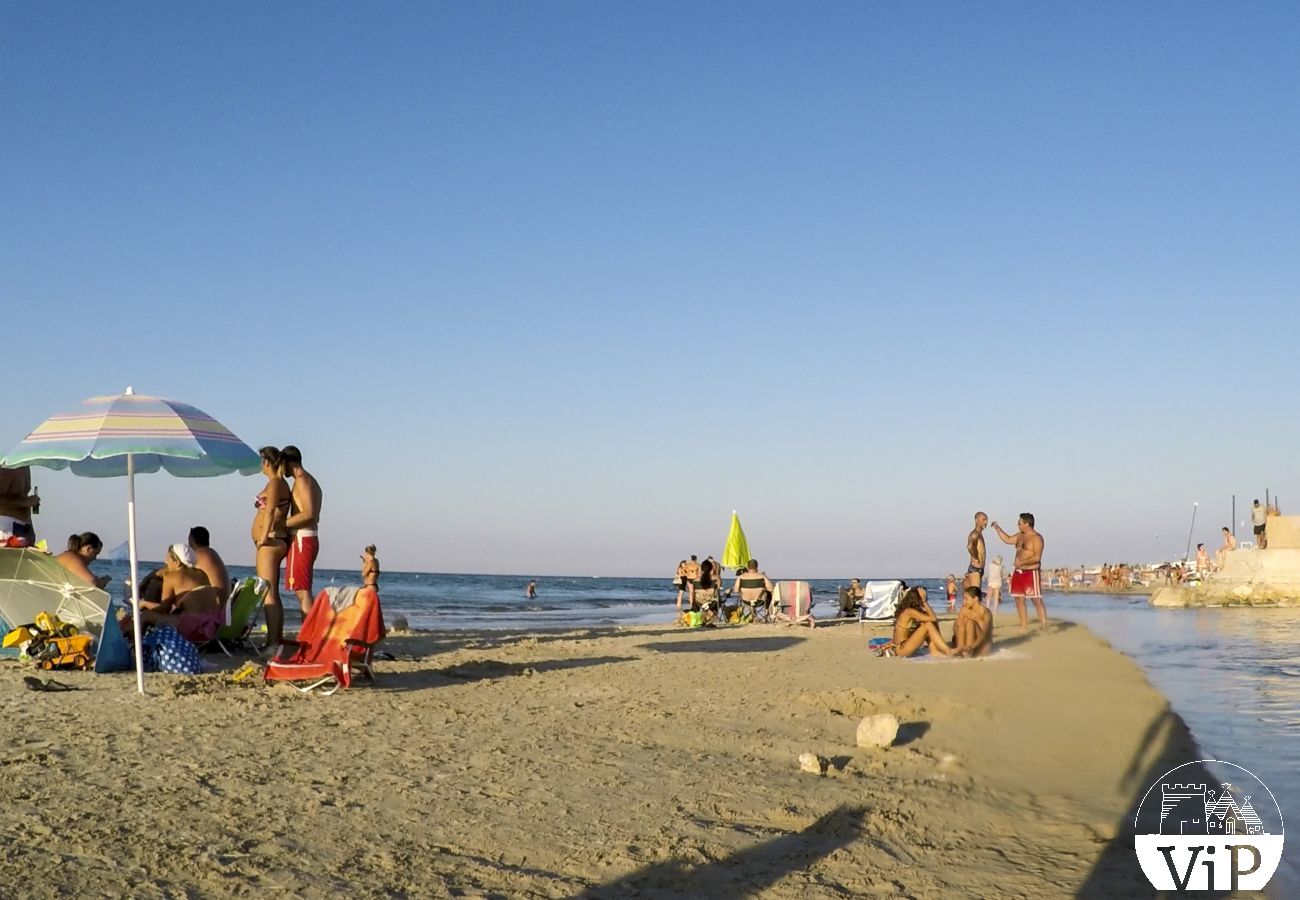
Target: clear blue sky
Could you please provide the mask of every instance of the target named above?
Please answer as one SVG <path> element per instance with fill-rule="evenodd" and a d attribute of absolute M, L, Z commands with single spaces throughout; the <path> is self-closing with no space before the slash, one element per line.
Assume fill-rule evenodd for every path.
<path fill-rule="evenodd" d="M 1295 407 L 1300 246 L 1300 7 L 1290 4 L 649 3 L 135 3 L 7 4 L 0 16 L 0 285 L 10 366 L 0 419 L 5 451 L 51 413 L 123 388 L 186 400 L 216 416 L 252 445 L 297 443 L 326 489 L 321 564 L 349 566 L 372 540 L 391 570 L 667 575 L 685 554 L 719 552 L 734 507 L 767 571 L 786 578 L 957 571 L 971 514 L 980 507 L 1009 526 L 1022 509 L 1037 513 L 1050 564 L 1166 556 L 1184 549 L 1193 501 L 1200 503 L 1196 539 L 1214 542 L 1235 491 L 1242 508 L 1266 487 L 1300 505 Z M 205 521 L 232 562 L 252 560 L 247 532 L 259 478 L 180 481 L 158 474 L 140 480 L 141 532 L 148 551 Z M 125 484 L 36 470 L 47 537 L 89 528 L 123 540 Z"/>

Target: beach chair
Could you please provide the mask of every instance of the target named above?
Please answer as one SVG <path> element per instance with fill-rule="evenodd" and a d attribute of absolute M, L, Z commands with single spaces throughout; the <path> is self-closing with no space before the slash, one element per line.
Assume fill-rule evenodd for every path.
<path fill-rule="evenodd" d="M 902 594 L 902 582 L 895 581 L 868 581 L 865 586 L 865 595 L 858 608 L 858 617 L 860 632 L 868 620 L 892 620 L 899 600 Z"/>
<path fill-rule="evenodd" d="M 349 687 L 355 673 L 373 683 L 372 659 L 374 648 L 386 634 L 377 590 L 367 587 L 329 587 L 321 591 L 315 599 L 296 640 L 284 640 L 266 668 L 264 681 L 312 681 L 305 687 L 294 685 L 300 692 L 307 693 L 317 688 L 326 688 L 322 694 L 329 695 L 340 689 Z"/>
<path fill-rule="evenodd" d="M 216 635 L 203 649 L 214 647 L 229 656 L 233 656 L 232 648 L 251 648 L 260 658 L 261 652 L 250 639 L 269 587 L 268 581 L 252 575 L 234 584 L 226 607 L 227 623 L 218 628 Z"/>
<path fill-rule="evenodd" d="M 789 625 L 804 624 L 815 627 L 815 621 L 811 609 L 814 602 L 810 583 L 803 581 L 782 581 L 774 584 L 774 589 L 772 597 L 772 622 L 784 622 Z"/>

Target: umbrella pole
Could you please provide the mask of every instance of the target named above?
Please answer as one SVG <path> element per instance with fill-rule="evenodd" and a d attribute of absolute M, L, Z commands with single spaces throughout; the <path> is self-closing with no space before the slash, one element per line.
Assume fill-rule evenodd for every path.
<path fill-rule="evenodd" d="M 138 692 L 143 695 L 144 690 L 142 646 L 142 627 L 140 611 L 140 599 L 138 595 L 138 563 L 137 554 L 133 455 L 127 454 L 128 501 L 128 531 L 130 570 L 130 588 L 132 600 L 134 636 L 134 649 Z"/>

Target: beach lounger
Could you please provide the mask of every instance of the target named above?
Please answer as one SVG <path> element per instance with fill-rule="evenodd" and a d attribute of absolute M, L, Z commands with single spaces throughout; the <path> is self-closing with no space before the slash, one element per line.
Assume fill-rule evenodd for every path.
<path fill-rule="evenodd" d="M 782 581 L 774 584 L 772 602 L 773 622 L 785 622 L 790 625 L 807 624 L 811 627 L 815 627 L 815 621 L 811 611 L 813 600 L 810 583 L 803 581 Z"/>
<path fill-rule="evenodd" d="M 858 619 L 861 632 L 867 620 L 892 620 L 902 592 L 902 582 L 896 581 L 870 581 L 865 584 L 865 595 L 858 608 Z"/>
<path fill-rule="evenodd" d="M 313 682 L 305 687 L 293 685 L 304 693 L 323 686 L 326 696 L 351 685 L 354 673 L 373 683 L 372 658 L 375 646 L 386 634 L 379 598 L 376 589 L 351 587 L 342 588 L 330 587 L 320 592 L 315 599 L 296 640 L 283 640 L 273 660 L 268 663 L 264 676 L 266 682 L 280 680 Z"/>
<path fill-rule="evenodd" d="M 214 647 L 229 656 L 233 656 L 232 648 L 251 648 L 260 658 L 260 652 L 250 638 L 262 606 L 270 585 L 263 579 L 253 576 L 241 580 L 234 585 L 227 606 L 227 624 L 219 627 L 214 638 L 203 649 Z"/>

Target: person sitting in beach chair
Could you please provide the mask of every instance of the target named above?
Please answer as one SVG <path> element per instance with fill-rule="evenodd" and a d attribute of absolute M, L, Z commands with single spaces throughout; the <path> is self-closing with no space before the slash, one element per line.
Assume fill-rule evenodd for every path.
<path fill-rule="evenodd" d="M 948 656 L 955 652 L 944 640 L 938 628 L 936 615 L 928 603 L 924 588 L 915 587 L 908 590 L 901 599 L 895 614 L 892 642 L 881 649 L 880 655 L 911 656 L 924 646 L 928 646 L 933 654 Z"/>
<path fill-rule="evenodd" d="M 992 614 L 983 604 L 982 592 L 978 587 L 972 586 L 964 589 L 963 602 L 954 625 L 953 649 L 961 656 L 970 657 L 980 657 L 988 655 L 992 648 L 993 620 Z"/>
<path fill-rule="evenodd" d="M 726 593 L 729 598 L 733 593 L 738 595 L 740 603 L 740 621 L 752 621 L 758 618 L 767 619 L 773 584 L 764 572 L 760 571 L 756 559 L 749 559 L 745 571 L 738 574 L 732 588 Z"/>
<path fill-rule="evenodd" d="M 859 579 L 853 578 L 848 588 L 840 587 L 839 592 L 839 606 L 838 617 L 852 617 L 857 610 L 860 603 L 865 599 L 866 591 Z"/>
<path fill-rule="evenodd" d="M 689 611 L 701 613 L 705 625 L 711 625 L 718 616 L 720 611 L 718 579 L 713 564 L 707 559 L 700 566 L 700 573 L 698 578 L 688 583 Z"/>

